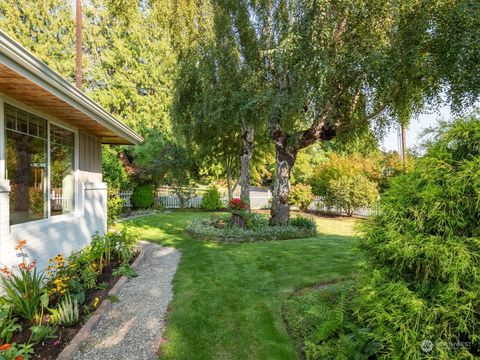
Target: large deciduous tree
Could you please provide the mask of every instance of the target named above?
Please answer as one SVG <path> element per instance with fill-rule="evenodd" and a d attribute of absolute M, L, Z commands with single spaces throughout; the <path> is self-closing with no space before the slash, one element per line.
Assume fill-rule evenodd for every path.
<path fill-rule="evenodd" d="M 479 6 L 469 0 L 447 1 L 340 0 L 262 1 L 245 0 L 220 2 L 238 25 L 236 33 L 249 66 L 262 74 L 260 88 L 265 90 L 261 95 L 266 97 L 268 112 L 267 120 L 270 136 L 275 145 L 277 170 L 274 186 L 270 223 L 274 225 L 286 223 L 289 218 L 288 200 L 290 188 L 290 175 L 299 151 L 318 141 L 329 141 L 342 132 L 348 132 L 372 120 L 381 125 L 393 121 L 405 121 L 430 102 L 439 101 L 439 95 L 447 86 L 453 100 L 465 99 L 465 94 L 476 97 L 478 88 L 465 74 L 469 74 L 478 79 L 462 62 L 466 59 L 473 62 L 479 49 L 474 40 L 478 38 L 478 18 L 473 15 Z M 467 32 L 462 36 L 452 30 L 457 16 L 462 19 L 461 28 Z M 445 45 L 454 46 L 458 52 L 454 55 L 445 49 Z M 444 64 L 450 60 L 457 67 L 452 71 Z M 461 88 L 461 84 L 468 84 L 468 89 Z M 453 41 L 448 35 L 454 32 Z"/>

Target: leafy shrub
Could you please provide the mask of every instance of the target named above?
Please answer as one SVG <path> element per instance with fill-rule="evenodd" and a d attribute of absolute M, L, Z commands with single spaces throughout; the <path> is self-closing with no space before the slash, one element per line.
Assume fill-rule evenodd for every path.
<path fill-rule="evenodd" d="M 331 180 L 328 184 L 327 192 L 324 198 L 325 203 L 330 206 L 338 206 L 342 208 L 348 216 L 352 216 L 355 211 L 356 210 L 361 207 L 367 207 L 373 205 L 378 198 L 378 192 L 377 185 L 365 176 L 361 175 L 355 175 L 350 177 L 344 176 Z"/>
<path fill-rule="evenodd" d="M 154 201 L 154 186 L 151 184 L 146 184 L 142 185 L 138 185 L 134 190 L 131 196 L 130 200 L 133 208 L 136 209 L 148 209 L 153 205 Z"/>
<path fill-rule="evenodd" d="M 5 298 L 2 298 L 3 303 L 0 306 L 0 343 L 10 343 L 12 339 L 15 332 L 22 330 L 22 326 L 16 322 L 19 320 L 15 317 L 13 317 L 13 308 L 12 304 L 8 303 Z"/>
<path fill-rule="evenodd" d="M 201 208 L 205 210 L 209 210 L 209 211 L 221 209 L 222 207 L 221 195 L 216 186 L 212 186 L 204 193 L 202 199 L 201 204 Z"/>
<path fill-rule="evenodd" d="M 39 317 L 42 307 L 42 297 L 47 292 L 43 285 L 45 278 L 44 273 L 37 272 L 35 260 L 30 263 L 26 260 L 27 256 L 22 249 L 27 243 L 22 239 L 16 247 L 19 257 L 22 259 L 18 267 L 18 271 L 4 267 L 1 271 L 3 273 L 2 280 L 3 288 L 5 295 L 6 301 L 13 305 L 13 309 L 14 313 L 31 322 Z"/>
<path fill-rule="evenodd" d="M 187 228 L 187 232 L 193 236 L 200 239 L 217 241 L 232 242 L 242 242 L 257 241 L 274 240 L 293 239 L 311 237 L 316 235 L 316 229 L 301 228 L 290 225 L 272 226 L 265 226 L 248 229 L 239 228 L 233 226 L 217 227 L 215 222 L 207 219 L 196 219 L 191 222 Z"/>
<path fill-rule="evenodd" d="M 113 271 L 112 274 L 114 276 L 126 276 L 130 279 L 131 278 L 137 277 L 138 275 L 129 264 L 122 264 L 122 265 Z"/>
<path fill-rule="evenodd" d="M 79 320 L 79 308 L 78 303 L 76 299 L 72 299 L 70 295 L 67 295 L 60 303 L 57 309 L 50 309 L 51 313 L 50 320 L 52 324 L 59 324 L 66 327 L 73 326 L 77 324 Z"/>
<path fill-rule="evenodd" d="M 373 155 L 366 157 L 358 153 L 350 154 L 341 154 L 331 153 L 326 161 L 315 168 L 313 176 L 309 180 L 313 193 L 318 196 L 323 196 L 327 195 L 329 185 L 331 181 L 343 177 L 351 178 L 355 176 L 360 175 L 367 177 L 367 179 L 377 184 L 381 179 L 381 168 L 379 159 Z"/>
<path fill-rule="evenodd" d="M 58 337 L 56 334 L 57 329 L 54 327 L 43 325 L 35 325 L 30 328 L 31 334 L 31 341 L 34 343 L 38 343 L 43 342 L 46 340 L 54 339 Z"/>
<path fill-rule="evenodd" d="M 370 359 L 379 349 L 379 344 L 374 339 L 369 331 L 356 322 L 355 316 L 352 311 L 352 297 L 354 293 L 351 282 L 347 282 L 318 289 L 309 289 L 296 294 L 286 300 L 283 306 L 283 313 L 291 334 L 300 352 L 305 354 L 306 359 L 342 359 L 346 360 L 353 359 Z"/>
<path fill-rule="evenodd" d="M 426 357 L 433 359 L 464 359 L 477 357 L 480 350 L 480 339 L 477 332 L 480 327 L 480 265 L 480 208 L 478 200 L 480 195 L 480 120 L 472 117 L 442 125 L 434 134 L 434 140 L 428 145 L 425 156 L 417 161 L 412 172 L 393 179 L 380 204 L 380 213 L 370 222 L 365 224 L 365 236 L 360 245 L 366 257 L 365 276 L 361 279 L 357 309 L 360 320 L 370 324 L 375 335 L 382 343 L 382 353 L 387 358 L 418 359 Z M 434 347 L 428 354 L 421 350 L 420 345 L 424 340 L 432 340 Z"/>
<path fill-rule="evenodd" d="M 125 200 L 121 199 L 118 193 L 115 189 L 110 189 L 109 187 L 107 195 L 107 224 L 109 229 L 115 221 L 125 205 Z"/>
<path fill-rule="evenodd" d="M 138 235 L 128 227 L 124 225 L 121 229 L 113 232 L 108 233 L 113 251 L 116 258 L 120 260 L 123 263 L 127 263 L 131 261 L 133 257 L 136 250 L 136 246 L 138 242 Z"/>
<path fill-rule="evenodd" d="M 241 215 L 245 220 L 247 229 L 253 229 L 263 227 L 265 227 L 269 225 L 269 219 L 267 215 L 259 213 L 252 212 L 250 211 L 242 211 Z"/>
<path fill-rule="evenodd" d="M 313 195 L 311 186 L 302 184 L 297 184 L 291 188 L 289 198 L 289 202 L 290 204 L 298 207 L 301 211 L 307 211 L 309 206 L 314 199 L 314 195 Z"/>
<path fill-rule="evenodd" d="M 119 152 L 115 149 L 108 145 L 102 146 L 102 176 L 103 180 L 108 184 L 108 189 L 114 189 L 118 192 L 120 189 L 126 189 L 129 183 L 129 179 L 124 167 L 119 157 Z"/>
<path fill-rule="evenodd" d="M 292 226 L 299 228 L 311 229 L 316 230 L 317 224 L 314 218 L 310 217 L 305 217 L 299 215 L 294 217 L 289 220 L 289 224 Z"/>

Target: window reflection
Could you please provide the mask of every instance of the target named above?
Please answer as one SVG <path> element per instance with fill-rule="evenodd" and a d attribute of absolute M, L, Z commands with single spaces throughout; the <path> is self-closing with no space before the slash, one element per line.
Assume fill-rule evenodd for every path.
<path fill-rule="evenodd" d="M 50 196 L 51 215 L 55 215 L 73 212 L 74 206 L 74 133 L 67 130 L 51 124 L 50 127 L 50 169 L 51 198 Z"/>
<path fill-rule="evenodd" d="M 5 105 L 6 131 L 7 175 L 10 180 L 11 187 L 10 200 L 10 216 L 11 224 L 16 224 L 47 217 L 46 197 L 47 157 L 46 121 L 38 117 L 7 104 Z"/>

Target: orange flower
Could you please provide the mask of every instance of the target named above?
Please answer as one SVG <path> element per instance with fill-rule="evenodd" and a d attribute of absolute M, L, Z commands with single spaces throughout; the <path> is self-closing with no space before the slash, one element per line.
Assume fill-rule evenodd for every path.
<path fill-rule="evenodd" d="M 7 343 L 5 344 L 0 346 L 0 350 L 3 350 L 1 351 L 9 349 L 11 346 L 11 344 Z"/>
<path fill-rule="evenodd" d="M 17 246 L 15 246 L 15 250 L 18 250 L 16 251 L 20 250 L 26 245 L 27 241 L 25 240 L 20 240 Z"/>
<path fill-rule="evenodd" d="M 8 269 L 10 268 L 4 267 L 0 269 L 0 272 L 7 276 L 10 276 L 11 274 L 10 270 Z"/>
<path fill-rule="evenodd" d="M 19 355 L 15 357 L 15 360 L 23 360 L 23 356 L 21 355 Z"/>

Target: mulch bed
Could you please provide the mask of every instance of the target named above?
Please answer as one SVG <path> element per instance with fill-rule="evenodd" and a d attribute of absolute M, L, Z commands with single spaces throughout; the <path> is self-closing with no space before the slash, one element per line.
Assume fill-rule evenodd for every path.
<path fill-rule="evenodd" d="M 99 299 L 98 306 L 104 300 L 108 298 L 108 293 L 121 277 L 119 276 L 113 276 L 111 272 L 120 266 L 120 261 L 112 261 L 109 265 L 104 267 L 102 274 L 98 276 L 96 285 L 105 283 L 109 285 L 102 289 L 93 289 L 85 291 L 85 301 L 83 305 L 79 306 L 80 310 L 80 320 L 78 324 L 71 327 L 57 326 L 57 339 L 47 340 L 34 346 L 34 353 L 31 358 L 33 359 L 52 360 L 56 359 L 61 352 L 70 342 L 80 330 L 90 317 L 96 310 L 90 306 L 90 310 L 85 311 L 85 305 L 91 305 L 97 296 Z M 23 330 L 15 334 L 12 341 L 18 344 L 28 343 L 31 335 L 30 328 L 33 325 L 25 321 L 19 322 Z M 138 252 L 131 261 L 133 262 L 138 255 Z"/>

